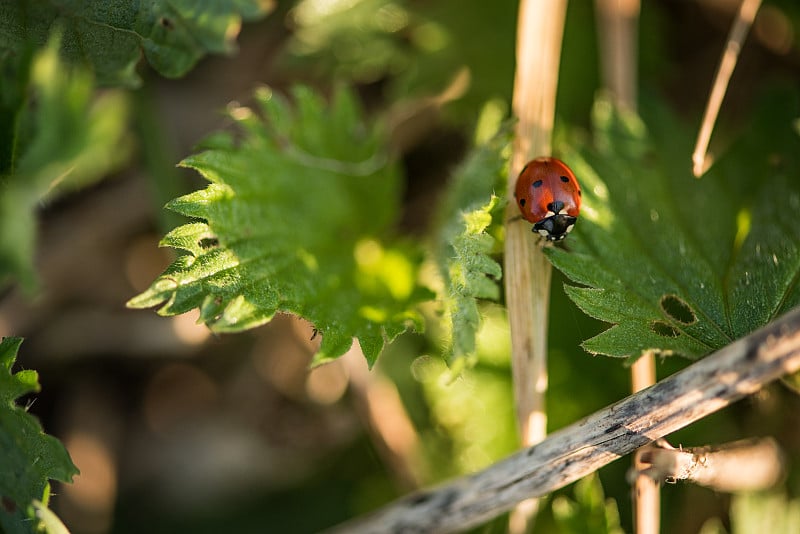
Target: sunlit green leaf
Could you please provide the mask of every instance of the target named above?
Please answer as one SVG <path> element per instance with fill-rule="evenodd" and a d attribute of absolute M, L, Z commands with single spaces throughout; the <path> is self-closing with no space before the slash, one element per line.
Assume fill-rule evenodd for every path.
<path fill-rule="evenodd" d="M 64 31 L 62 54 L 71 61 L 91 66 L 100 84 L 135 86 L 140 82 L 135 70 L 143 52 L 152 67 L 167 77 L 179 77 L 191 69 L 202 56 L 208 53 L 230 53 L 242 20 L 261 17 L 275 5 L 271 0 L 228 0 L 224 1 L 158 0 L 135 2 L 130 0 L 63 2 L 52 0 L 10 0 L 0 4 L 0 56 L 17 52 L 28 43 L 43 44 L 54 27 Z"/>
<path fill-rule="evenodd" d="M 16 399 L 25 394 L 39 391 L 38 377 L 35 371 L 26 370 L 15 373 L 11 372 L 22 338 L 8 338 L 0 340 L 0 500 L 0 531 L 11 533 L 35 533 L 39 522 L 35 502 L 46 501 L 49 497 L 49 479 L 70 483 L 74 474 L 78 473 L 63 445 L 54 437 L 44 434 L 37 420 L 16 404 Z"/>
<path fill-rule="evenodd" d="M 455 173 L 442 207 L 438 237 L 437 259 L 444 282 L 444 318 L 449 328 L 451 340 L 447 353 L 450 361 L 455 362 L 462 358 L 469 359 L 475 355 L 476 335 L 480 320 L 478 299 L 498 300 L 500 293 L 499 281 L 502 276 L 501 265 L 490 255 L 497 252 L 494 238 L 489 227 L 501 224 L 504 205 L 495 194 L 495 190 L 502 194 L 508 161 L 503 149 L 508 147 L 508 135 L 504 132 L 473 151 L 464 163 Z"/>
<path fill-rule="evenodd" d="M 181 227 L 166 235 L 161 244 L 187 251 L 149 289 L 129 302 L 131 307 L 161 306 L 160 313 L 171 316 L 199 307 L 203 321 L 216 332 L 237 332 L 263 324 L 279 312 L 292 313 L 310 320 L 323 335 L 317 363 L 344 354 L 355 336 L 370 363 L 374 362 L 385 343 L 410 327 L 420 327 L 420 318 L 413 305 L 430 294 L 416 284 L 420 254 L 391 237 L 400 198 L 399 168 L 383 153 L 384 135 L 379 124 L 366 124 L 351 93 L 339 90 L 329 104 L 306 88 L 294 91 L 294 108 L 270 90 L 257 91 L 263 119 L 244 107 L 233 112 L 242 133 L 237 144 L 228 136 L 216 135 L 206 143 L 207 150 L 186 159 L 182 165 L 198 170 L 210 183 L 207 188 L 173 200 L 168 207 L 184 215 L 201 220 Z"/>
<path fill-rule="evenodd" d="M 594 110 L 595 148 L 581 153 L 565 149 L 564 155 L 583 184 L 584 204 L 576 229 L 563 248 L 551 247 L 546 251 L 555 265 L 580 286 L 567 286 L 567 294 L 589 315 L 616 325 L 583 344 L 591 353 L 637 357 L 646 350 L 695 358 L 719 348 L 765 324 L 800 303 L 800 228 L 795 220 L 800 207 L 800 140 L 791 123 L 798 114 L 797 95 L 771 95 L 755 121 L 700 181 L 690 175 L 690 133 L 679 126 L 668 111 L 654 105 L 648 115 L 651 132 L 638 117 L 614 110 L 606 100 L 599 100 Z"/>

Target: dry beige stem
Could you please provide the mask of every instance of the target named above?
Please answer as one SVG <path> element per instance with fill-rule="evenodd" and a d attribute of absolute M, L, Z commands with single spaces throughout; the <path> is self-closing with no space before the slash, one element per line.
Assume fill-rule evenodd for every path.
<path fill-rule="evenodd" d="M 512 366 L 516 412 L 523 446 L 540 442 L 546 436 L 546 416 L 544 398 L 548 384 L 547 363 L 547 336 L 551 272 L 551 266 L 542 252 L 540 240 L 532 235 L 528 225 L 519 220 L 516 204 L 510 197 L 506 220 L 512 220 L 506 231 L 504 279 L 512 345 Z M 567 0 L 522 0 L 520 4 L 517 33 L 517 64 L 513 100 L 513 111 L 518 120 L 510 170 L 508 191 L 511 198 L 517 176 L 526 162 L 535 157 L 550 154 L 563 28 Z M 527 501 L 511 514 L 509 532 L 523 532 L 529 529 L 537 508 L 537 501 Z"/>
<path fill-rule="evenodd" d="M 637 476 L 632 480 L 634 504 L 634 526 L 636 534 L 657 534 L 660 530 L 660 489 L 658 483 L 646 476 Z M 634 393 L 645 389 L 656 383 L 656 374 L 655 355 L 651 351 L 641 356 L 633 365 L 631 369 L 632 383 L 632 389 Z M 633 464 L 635 473 L 639 473 L 645 468 L 644 459 L 652 447 L 650 443 L 635 452 Z"/>
<path fill-rule="evenodd" d="M 707 159 L 707 152 L 713 128 L 741 49 L 750 27 L 761 4 L 761 0 L 743 0 L 731 30 L 712 86 L 694 151 L 692 155 L 693 173 L 698 178 L 711 166 Z"/>
<path fill-rule="evenodd" d="M 690 448 L 674 448 L 664 440 L 658 440 L 642 457 L 643 469 L 637 473 L 648 477 L 657 483 L 665 482 L 673 483 L 679 480 L 684 480 L 722 492 L 757 491 L 771 488 L 784 477 L 784 460 L 782 452 L 773 438 L 762 438 L 734 442 L 722 445 Z"/>

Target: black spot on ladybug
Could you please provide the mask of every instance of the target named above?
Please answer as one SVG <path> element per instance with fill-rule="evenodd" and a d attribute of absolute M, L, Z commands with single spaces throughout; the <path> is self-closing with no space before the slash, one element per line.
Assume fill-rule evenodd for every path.
<path fill-rule="evenodd" d="M 164 28 L 169 30 L 174 29 L 174 25 L 172 21 L 168 18 L 162 16 L 159 20 L 159 24 Z"/>
<path fill-rule="evenodd" d="M 542 180 L 538 180 L 534 182 L 532 184 L 534 188 L 538 188 L 542 186 L 543 183 Z"/>
<path fill-rule="evenodd" d="M 663 296 L 660 301 L 661 308 L 670 318 L 684 325 L 690 325 L 697 322 L 696 316 L 692 309 L 686 302 L 676 295 L 672 294 L 668 294 Z"/>
<path fill-rule="evenodd" d="M 674 338 L 679 336 L 680 332 L 675 328 L 667 323 L 663 321 L 653 321 L 650 326 L 651 330 L 657 334 L 663 337 L 667 337 Z"/>
<path fill-rule="evenodd" d="M 579 189 L 577 192 L 578 196 L 582 196 L 582 190 Z"/>
<path fill-rule="evenodd" d="M 523 197 L 522 199 L 519 199 L 519 202 L 520 206 L 524 207 L 526 203 L 526 201 Z"/>
<path fill-rule="evenodd" d="M 564 202 L 560 201 L 553 201 L 547 205 L 547 208 L 555 213 L 559 213 L 563 208 L 564 210 Z"/>
<path fill-rule="evenodd" d="M 566 176 L 560 176 L 560 178 L 563 183 L 567 183 L 569 182 L 569 178 Z"/>

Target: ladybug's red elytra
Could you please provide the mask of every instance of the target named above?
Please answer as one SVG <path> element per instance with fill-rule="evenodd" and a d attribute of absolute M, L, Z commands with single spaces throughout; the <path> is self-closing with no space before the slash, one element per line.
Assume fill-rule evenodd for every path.
<path fill-rule="evenodd" d="M 552 157 L 538 157 L 527 163 L 522 170 L 516 182 L 515 197 L 523 218 L 534 224 L 532 230 L 550 241 L 562 240 L 573 228 L 580 211 L 581 197 L 581 190 L 575 175 L 567 165 L 560 160 Z"/>

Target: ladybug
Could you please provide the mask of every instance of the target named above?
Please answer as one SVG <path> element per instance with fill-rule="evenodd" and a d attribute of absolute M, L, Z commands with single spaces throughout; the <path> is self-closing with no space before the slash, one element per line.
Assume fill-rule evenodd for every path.
<path fill-rule="evenodd" d="M 562 240 L 573 228 L 579 214 L 581 201 L 581 190 L 575 175 L 567 165 L 558 159 L 551 157 L 539 157 L 527 163 L 522 170 L 516 182 L 515 197 L 523 218 L 534 224 L 532 230 L 550 241 Z"/>

